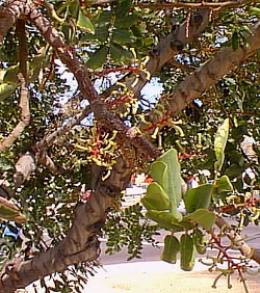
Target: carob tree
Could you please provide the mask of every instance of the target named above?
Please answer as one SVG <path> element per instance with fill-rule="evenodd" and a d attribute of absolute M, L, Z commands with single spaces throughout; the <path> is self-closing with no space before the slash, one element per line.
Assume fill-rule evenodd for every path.
<path fill-rule="evenodd" d="M 238 153 L 243 135 L 248 133 L 257 140 L 257 106 L 257 79 L 259 82 L 258 52 L 260 45 L 259 9 L 254 1 L 198 2 L 140 1 L 123 0 L 117 1 L 46 1 L 9 0 L 1 1 L 0 12 L 0 66 L 1 139 L 0 143 L 1 193 L 2 218 L 7 221 L 3 227 L 7 227 L 10 220 L 15 221 L 23 233 L 22 243 L 15 242 L 9 254 L 11 261 L 4 261 L 1 275 L 0 292 L 12 292 L 56 272 L 60 273 L 61 280 L 54 280 L 53 287 L 70 286 L 70 281 L 63 272 L 78 273 L 74 290 L 80 290 L 80 281 L 84 280 L 82 273 L 89 270 L 100 255 L 100 244 L 98 238 L 111 210 L 118 210 L 122 197 L 121 193 L 129 183 L 132 173 L 142 170 L 146 172 L 149 164 L 160 156 L 161 152 L 172 146 L 179 149 L 182 164 L 192 171 L 213 162 L 212 153 L 212 134 L 216 129 L 215 122 L 228 117 L 232 123 L 232 129 L 233 153 L 227 159 L 225 170 L 232 171 L 237 160 L 242 160 Z M 243 255 L 260 262 L 260 250 L 250 248 L 234 230 L 220 217 L 223 212 L 240 212 L 239 205 L 220 206 L 215 202 L 214 207 L 219 216 L 215 222 L 225 233 L 236 245 Z M 164 88 L 156 104 L 145 98 L 142 89 L 154 76 L 162 83 Z M 240 162 L 240 173 L 232 177 L 237 191 L 241 191 L 242 173 L 249 167 L 257 174 L 257 151 L 253 151 L 253 156 L 244 165 Z M 259 210 L 258 199 L 252 198 L 242 203 L 243 210 Z M 219 237 L 211 232 L 211 243 L 222 249 Z M 257 189 L 256 179 L 253 185 L 249 183 L 250 189 Z M 20 114 L 15 109 L 19 101 Z M 52 286 L 42 281 L 42 286 Z M 247 131 L 241 132 L 242 125 Z"/>

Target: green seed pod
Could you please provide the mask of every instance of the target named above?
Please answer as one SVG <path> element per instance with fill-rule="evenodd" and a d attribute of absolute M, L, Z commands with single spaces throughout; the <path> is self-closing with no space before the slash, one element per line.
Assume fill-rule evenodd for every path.
<path fill-rule="evenodd" d="M 196 249 L 199 254 L 205 254 L 206 252 L 206 244 L 204 235 L 202 231 L 198 229 L 195 229 L 193 233 L 193 239 Z"/>
<path fill-rule="evenodd" d="M 189 235 L 188 234 L 184 234 L 181 236 L 180 243 L 181 261 L 181 269 L 186 271 L 190 271 L 193 269 L 195 262 L 195 246 L 193 242 L 193 238 Z"/>
<path fill-rule="evenodd" d="M 179 241 L 175 236 L 167 235 L 164 239 L 164 247 L 163 251 L 161 255 L 161 260 L 162 260 L 169 263 L 175 264 L 177 260 L 177 255 L 180 250 L 180 245 Z"/>

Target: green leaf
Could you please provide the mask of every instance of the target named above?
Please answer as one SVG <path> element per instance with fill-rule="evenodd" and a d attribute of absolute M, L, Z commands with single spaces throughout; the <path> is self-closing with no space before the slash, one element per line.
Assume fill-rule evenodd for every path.
<path fill-rule="evenodd" d="M 104 46 L 102 46 L 91 56 L 87 62 L 87 67 L 88 67 L 95 70 L 101 68 L 106 61 L 108 53 L 108 48 Z"/>
<path fill-rule="evenodd" d="M 29 69 L 30 81 L 35 81 L 38 77 L 41 70 L 47 62 L 46 59 L 46 51 L 44 50 L 42 54 L 35 56 L 29 64 Z"/>
<path fill-rule="evenodd" d="M 152 210 L 160 210 L 160 211 L 169 209 L 169 200 L 167 195 L 160 185 L 158 183 L 154 182 L 148 186 L 146 194 L 142 199 L 141 201 L 147 210 L 151 209 Z"/>
<path fill-rule="evenodd" d="M 132 5 L 130 0 L 124 0 L 120 1 L 117 2 L 119 2 L 117 6 L 115 11 L 117 19 L 118 18 L 123 18 L 127 15 L 130 8 L 131 8 L 131 4 Z"/>
<path fill-rule="evenodd" d="M 182 182 L 180 165 L 178 161 L 177 151 L 174 149 L 170 149 L 161 156 L 158 160 L 159 161 L 164 162 L 167 166 L 167 182 L 166 184 L 162 186 L 168 195 L 170 202 L 171 207 L 171 211 L 175 211 L 177 208 L 182 198 L 181 187 Z"/>
<path fill-rule="evenodd" d="M 239 46 L 239 35 L 237 31 L 234 31 L 232 35 L 232 37 L 231 41 L 233 50 L 237 50 Z"/>
<path fill-rule="evenodd" d="M 5 73 L 3 80 L 3 82 L 8 83 L 15 83 L 15 84 L 19 82 L 17 75 L 18 75 L 19 69 L 19 64 L 14 65 L 9 67 L 8 68 Z"/>
<path fill-rule="evenodd" d="M 216 182 L 214 185 L 214 188 L 218 190 L 218 192 L 233 192 L 234 190 L 232 183 L 231 184 L 229 177 L 227 175 L 223 175 L 225 176 L 220 177 Z"/>
<path fill-rule="evenodd" d="M 250 15 L 254 15 L 258 17 L 260 17 L 260 8 L 256 7 L 249 7 L 249 9 Z"/>
<path fill-rule="evenodd" d="M 226 145 L 228 139 L 229 129 L 229 120 L 227 117 L 224 122 L 218 129 L 215 138 L 214 145 L 215 157 L 216 155 L 215 169 L 218 171 L 220 171 L 223 165 L 225 157 L 225 153 L 224 153 Z"/>
<path fill-rule="evenodd" d="M 183 231 L 185 229 L 191 229 L 193 226 L 189 223 L 187 222 L 183 223 L 178 221 L 180 220 L 175 217 L 172 213 L 167 211 L 163 211 L 149 210 L 148 212 L 147 210 L 146 216 L 152 220 L 158 223 L 159 226 L 166 229 L 177 232 L 179 231 Z"/>
<path fill-rule="evenodd" d="M 21 214 L 16 206 L 10 201 L 9 201 L 2 197 L 0 197 L 0 218 L 4 219 L 5 220 L 14 221 L 17 223 L 22 224 L 26 222 L 26 220 L 25 216 Z"/>
<path fill-rule="evenodd" d="M 79 1 L 77 0 L 72 1 L 69 5 L 69 12 L 72 17 L 76 19 L 78 16 L 80 8 L 79 5 Z"/>
<path fill-rule="evenodd" d="M 110 49 L 110 54 L 112 59 L 116 62 L 120 63 L 124 63 L 131 60 L 134 57 L 132 52 L 125 48 L 120 45 L 113 43 L 112 42 Z"/>
<path fill-rule="evenodd" d="M 206 242 L 206 238 L 202 231 L 200 229 L 196 228 L 193 232 L 192 235 L 194 244 L 195 244 L 196 249 L 199 254 L 205 254 L 206 252 L 206 247 L 207 249 Z"/>
<path fill-rule="evenodd" d="M 96 29 L 95 36 L 96 39 L 103 43 L 106 42 L 109 36 L 109 26 L 101 26 L 103 27 L 99 27 Z"/>
<path fill-rule="evenodd" d="M 0 157 L 0 170 L 3 171 L 7 171 L 13 169 L 14 165 L 13 167 L 12 161 L 8 159 L 5 157 Z"/>
<path fill-rule="evenodd" d="M 216 218 L 214 213 L 209 211 L 206 209 L 199 209 L 193 212 L 193 213 L 183 217 L 183 222 L 189 222 L 198 224 L 207 230 L 210 230 L 212 226 L 215 222 L 215 218 Z"/>
<path fill-rule="evenodd" d="M 230 181 L 229 177 L 226 175 L 225 175 L 221 177 L 215 182 L 212 195 L 216 198 L 221 198 L 222 200 L 226 200 L 225 199 L 228 195 L 234 191 L 234 189 L 232 184 Z"/>
<path fill-rule="evenodd" d="M 130 14 L 132 15 L 128 15 L 122 18 L 116 18 L 115 25 L 115 27 L 120 28 L 129 28 L 135 24 L 136 24 L 137 20 L 138 20 L 138 16 L 135 14 Z"/>
<path fill-rule="evenodd" d="M 184 197 L 185 207 L 188 212 L 191 213 L 198 209 L 205 208 L 205 209 L 209 207 L 211 199 L 212 189 L 213 191 L 213 185 L 211 184 L 204 184 L 197 187 L 189 189 L 186 193 Z"/>
<path fill-rule="evenodd" d="M 161 161 L 156 161 L 151 164 L 149 175 L 150 174 L 154 181 L 158 183 L 160 185 L 165 188 L 167 186 L 168 182 L 168 169 L 167 164 Z"/>
<path fill-rule="evenodd" d="M 88 17 L 87 18 L 81 9 L 79 11 L 77 22 L 77 26 L 82 29 L 86 30 L 87 32 L 95 34 L 93 33 L 95 33 L 95 29 L 92 23 Z"/>
<path fill-rule="evenodd" d="M 0 85 L 0 101 L 1 101 L 8 97 L 15 92 L 16 89 L 18 85 L 15 84 L 3 83 L 1 84 Z"/>
<path fill-rule="evenodd" d="M 112 36 L 112 42 L 116 43 L 120 45 L 123 45 L 131 43 L 135 40 L 135 38 L 132 32 L 128 30 L 122 29 L 117 29 L 113 31 Z"/>
<path fill-rule="evenodd" d="M 105 25 L 110 24 L 111 24 L 112 19 L 113 15 L 113 12 L 111 11 L 102 11 L 99 16 L 98 19 L 97 23 L 101 26 L 105 24 Z"/>

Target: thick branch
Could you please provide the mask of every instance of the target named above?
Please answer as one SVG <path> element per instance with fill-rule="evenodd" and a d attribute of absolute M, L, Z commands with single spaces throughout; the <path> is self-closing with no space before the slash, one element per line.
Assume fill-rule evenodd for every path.
<path fill-rule="evenodd" d="M 202 94 L 224 76 L 229 73 L 257 51 L 260 47 L 260 23 L 258 23 L 253 31 L 253 35 L 249 39 L 248 46 L 234 50 L 231 48 L 223 48 L 210 60 L 204 64 L 192 74 L 188 76 L 181 82 L 173 93 L 166 96 L 163 96 L 160 102 L 164 107 L 165 115 L 171 117 L 185 108 L 190 102 L 196 98 L 201 97 Z M 157 119 L 156 115 L 150 114 L 149 118 L 153 125 L 158 125 L 161 123 Z M 145 129 L 148 126 L 141 126 Z"/>
<path fill-rule="evenodd" d="M 154 47 L 152 53 L 150 54 L 148 62 L 145 65 L 145 70 L 151 76 L 160 71 L 163 66 L 174 58 L 180 49 L 184 47 L 186 44 L 191 43 L 207 28 L 209 21 L 209 17 L 210 13 L 208 9 L 200 9 L 192 14 L 189 25 L 189 33 L 187 36 L 187 21 L 183 22 L 180 26 L 176 26 L 172 32 L 165 37 L 160 40 L 158 45 Z M 148 75 L 143 73 L 138 78 L 132 77 L 128 78 L 126 84 L 131 91 L 133 91 L 134 95 L 138 98 L 140 92 L 149 80 Z M 111 89 L 108 89 L 103 95 L 101 96 L 105 98 L 110 95 Z"/>
<path fill-rule="evenodd" d="M 25 26 L 25 20 L 19 19 L 16 24 L 16 31 L 19 42 L 19 54 L 18 52 L 19 58 L 19 68 L 21 73 L 26 81 L 27 81 L 28 76 L 27 75 L 27 67 L 28 53 L 27 42 Z"/>
<path fill-rule="evenodd" d="M 142 155 L 149 159 L 155 157 L 158 153 L 157 149 L 147 140 L 141 136 L 137 136 L 133 137 L 129 136 L 129 129 L 117 115 L 107 110 L 103 102 L 99 100 L 99 97 L 88 75 L 85 65 L 80 62 L 74 53 L 74 49 L 65 44 L 58 32 L 42 14 L 36 9 L 34 7 L 29 15 L 31 21 L 39 30 L 42 35 L 53 48 L 61 60 L 70 70 L 74 75 L 77 80 L 81 94 L 87 98 L 95 115 L 95 118 L 105 127 L 110 130 L 116 130 L 118 133 L 117 137 L 122 143 L 127 140 L 140 151 L 140 155 Z"/>
<path fill-rule="evenodd" d="M 189 33 L 187 37 L 186 30 L 186 21 L 181 25 L 175 29 L 175 31 L 171 33 L 160 41 L 158 45 L 155 47 L 154 52 L 158 52 L 150 56 L 149 60 L 146 65 L 146 70 L 152 75 L 160 70 L 162 66 L 168 62 L 176 55 L 178 50 L 177 47 L 181 45 L 182 46 L 193 41 L 203 30 L 207 27 L 209 19 L 209 11 L 205 9 L 201 9 L 193 14 L 191 19 Z M 40 157 L 53 143 L 57 136 L 67 133 L 71 128 L 77 124 L 83 119 L 92 111 L 91 106 L 86 107 L 88 108 L 82 110 L 76 117 L 73 117 L 57 130 L 46 137 L 40 142 L 36 146 L 36 157 Z M 136 96 L 138 96 L 140 91 L 148 81 L 145 76 L 141 76 L 141 78 L 135 79 L 129 79 L 126 83 L 129 88 L 133 91 Z"/>
<path fill-rule="evenodd" d="M 9 136 L 5 138 L 0 141 L 0 152 L 3 152 L 12 146 L 12 145 L 15 141 L 21 134 L 24 130 L 27 125 L 29 125 L 30 120 L 29 99 L 28 89 L 27 89 L 24 78 L 22 76 L 21 79 L 21 87 L 20 100 L 21 116 L 21 120 L 9 135 Z"/>
<path fill-rule="evenodd" d="M 132 170 L 132 166 L 126 165 L 125 161 L 119 158 L 113 170 L 113 175 L 104 182 L 100 176 L 97 182 L 97 191 L 92 193 L 91 197 L 88 202 L 84 204 L 80 204 L 76 211 L 75 219 L 65 239 L 61 241 L 58 245 L 34 257 L 30 260 L 12 264 L 13 268 L 8 272 L 2 272 L 2 282 L 0 282 L 0 292 L 10 293 L 19 288 L 24 288 L 32 282 L 50 274 L 56 272 L 62 272 L 70 265 L 86 261 L 96 260 L 100 253 L 99 243 L 97 239 L 101 227 L 104 223 L 106 215 L 106 209 L 113 206 L 114 198 L 107 195 L 113 195 L 126 188 L 126 183 L 128 183 Z"/>
<path fill-rule="evenodd" d="M 6 5 L 0 7 L 0 44 L 2 41 L 3 37 L 7 32 L 16 22 L 20 17 L 24 15 L 27 0 L 8 0 L 10 1 L 6 1 Z"/>

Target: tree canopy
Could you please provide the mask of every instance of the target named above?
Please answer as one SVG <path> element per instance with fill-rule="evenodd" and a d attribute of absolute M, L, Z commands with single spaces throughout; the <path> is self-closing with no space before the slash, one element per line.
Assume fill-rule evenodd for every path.
<path fill-rule="evenodd" d="M 206 251 L 204 236 L 207 235 L 207 244 L 220 250 L 219 261 L 227 260 L 228 270 L 222 275 L 229 275 L 235 271 L 241 274 L 247 263 L 236 264 L 222 249 L 221 236 L 226 235 L 245 258 L 260 262 L 260 251 L 247 245 L 240 234 L 242 228 L 250 222 L 258 224 L 260 211 L 259 200 L 259 88 L 260 8 L 257 0 L 217 1 L 195 1 L 75 0 L 42 1 L 8 0 L 0 2 L 0 212 L 2 237 L 1 244 L 7 251 L 2 254 L 0 292 L 13 292 L 40 279 L 42 287 L 60 292 L 80 292 L 86 279 L 85 272 L 92 274 L 100 253 L 99 235 L 108 237 L 107 252 L 114 252 L 127 245 L 130 257 L 140 257 L 142 239 L 152 241 L 157 229 L 163 228 L 169 231 L 162 256 L 165 261 L 175 263 L 177 254 L 181 256 L 181 268 L 191 270 L 194 264 L 195 247 L 200 254 Z M 153 178 L 141 203 L 124 209 L 120 206 L 124 200 L 123 192 L 129 183 L 132 175 L 139 172 L 147 173 Z M 236 215 L 238 220 L 237 229 L 230 227 L 223 218 L 223 214 Z M 198 186 L 184 190 L 190 178 L 197 175 Z M 7 235 L 6 228 L 19 230 L 20 236 L 15 240 Z M 44 276 L 60 273 L 52 285 L 44 282 Z M 147 90 L 148 83 L 161 91 L 157 96 Z M 181 213 L 177 208 L 183 200 L 187 212 Z M 213 225 L 220 227 L 220 232 L 214 232 Z"/>

